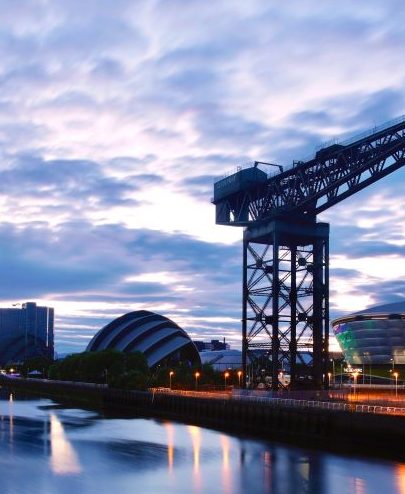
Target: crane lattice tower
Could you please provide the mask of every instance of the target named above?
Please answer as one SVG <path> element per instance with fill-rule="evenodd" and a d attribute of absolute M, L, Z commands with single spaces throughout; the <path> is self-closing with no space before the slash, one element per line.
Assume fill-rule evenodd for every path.
<path fill-rule="evenodd" d="M 306 161 L 296 161 L 287 170 L 278 165 L 278 172 L 269 175 L 262 169 L 266 163 L 255 162 L 214 183 L 214 199 L 217 224 L 244 227 L 243 252 L 242 354 L 245 386 L 248 361 L 253 362 L 264 355 L 271 368 L 272 388 L 276 390 L 281 386 L 280 369 L 290 368 L 291 387 L 297 387 L 301 380 L 310 381 L 316 389 L 327 385 L 328 346 L 329 342 L 329 224 L 317 221 L 317 215 L 403 166 L 405 162 L 405 116 L 343 143 L 334 143 L 319 150 L 314 157 Z"/>

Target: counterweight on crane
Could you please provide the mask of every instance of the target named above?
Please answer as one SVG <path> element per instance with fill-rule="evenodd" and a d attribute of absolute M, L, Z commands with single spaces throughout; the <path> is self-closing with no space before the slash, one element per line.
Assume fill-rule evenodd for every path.
<path fill-rule="evenodd" d="M 315 389 L 327 385 L 328 346 L 329 342 L 329 224 L 317 222 L 317 215 L 403 166 L 405 162 L 405 116 L 345 142 L 332 144 L 321 149 L 309 161 L 297 161 L 288 169 L 279 168 L 279 172 L 269 175 L 258 166 L 260 161 L 214 183 L 214 203 L 216 207 L 216 224 L 244 227 L 243 259 L 242 349 L 245 386 L 248 361 L 255 362 L 260 356 L 270 363 L 273 389 L 278 389 L 281 384 L 280 369 L 290 368 L 291 387 L 297 387 L 301 381 L 308 381 Z"/>

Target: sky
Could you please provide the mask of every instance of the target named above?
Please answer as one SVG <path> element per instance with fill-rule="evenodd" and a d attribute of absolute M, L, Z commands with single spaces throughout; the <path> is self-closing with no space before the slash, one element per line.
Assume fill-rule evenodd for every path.
<path fill-rule="evenodd" d="M 234 349 L 241 346 L 242 229 L 215 225 L 214 207 L 211 203 L 214 181 L 243 163 L 258 160 L 286 165 L 314 154 L 316 147 L 332 138 L 353 135 L 405 114 L 404 18 L 405 4 L 400 0 L 339 1 L 293 0 L 282 2 L 263 0 L 130 0 L 0 0 L 0 233 L 1 307 L 32 300 L 55 308 L 56 351 L 63 352 L 83 351 L 94 333 L 117 316 L 141 308 L 168 316 L 186 330 L 194 340 L 226 339 Z M 405 294 L 405 229 L 404 168 L 318 216 L 331 224 L 331 318 L 374 305 L 404 300 Z"/>

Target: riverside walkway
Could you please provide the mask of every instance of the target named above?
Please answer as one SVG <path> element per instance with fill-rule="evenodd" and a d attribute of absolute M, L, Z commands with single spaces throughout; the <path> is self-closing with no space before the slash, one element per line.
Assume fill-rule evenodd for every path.
<path fill-rule="evenodd" d="M 254 404 L 260 403 L 272 407 L 312 408 L 350 412 L 369 413 L 391 415 L 400 415 L 405 416 L 405 402 L 403 406 L 385 406 L 378 404 L 363 403 L 355 402 L 355 398 L 348 400 L 351 395 L 341 395 L 331 392 L 329 400 L 299 399 L 274 397 L 247 391 L 239 390 L 235 392 L 186 391 L 182 390 L 171 390 L 168 388 L 151 388 L 152 394 L 159 393 L 183 396 L 221 400 L 237 400 Z M 361 397 L 356 398 L 361 401 Z"/>

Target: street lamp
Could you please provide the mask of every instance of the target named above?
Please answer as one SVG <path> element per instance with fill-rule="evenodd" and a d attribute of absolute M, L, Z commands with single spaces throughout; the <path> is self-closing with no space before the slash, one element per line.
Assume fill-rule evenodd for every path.
<path fill-rule="evenodd" d="M 238 383 L 240 389 L 241 386 L 241 381 L 242 371 L 239 370 L 237 373 L 238 377 Z"/>
<path fill-rule="evenodd" d="M 200 376 L 200 372 L 196 371 L 198 372 L 195 372 L 195 388 L 197 391 L 198 387 L 198 379 Z"/>
<path fill-rule="evenodd" d="M 227 379 L 229 376 L 229 372 L 225 372 L 224 375 L 224 387 L 226 390 Z"/>
<path fill-rule="evenodd" d="M 172 376 L 174 375 L 174 371 L 170 371 L 169 374 L 169 387 L 171 391 L 172 388 Z"/>
<path fill-rule="evenodd" d="M 397 394 L 398 388 L 398 373 L 396 372 L 394 372 L 393 375 L 395 378 L 395 395 L 397 398 L 398 392 Z"/>
<path fill-rule="evenodd" d="M 358 372 L 353 372 L 354 384 L 354 396 L 356 393 L 356 384 L 357 380 Z"/>
<path fill-rule="evenodd" d="M 330 360 L 332 363 L 332 372 L 333 380 L 333 384 L 335 384 L 335 363 L 334 359 L 330 359 Z"/>
<path fill-rule="evenodd" d="M 371 373 L 372 375 L 371 366 L 371 357 L 369 352 L 364 352 L 365 359 L 367 357 L 369 365 L 369 383 L 371 386 Z"/>
<path fill-rule="evenodd" d="M 328 386 L 331 386 L 331 376 L 332 376 L 331 372 L 328 372 Z"/>

